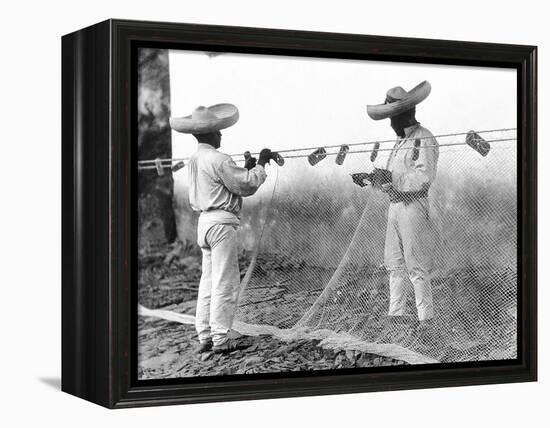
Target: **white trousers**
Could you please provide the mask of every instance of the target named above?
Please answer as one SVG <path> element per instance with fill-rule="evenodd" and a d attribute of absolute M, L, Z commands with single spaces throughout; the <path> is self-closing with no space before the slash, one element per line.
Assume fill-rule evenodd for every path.
<path fill-rule="evenodd" d="M 402 202 L 390 204 L 386 235 L 384 260 L 386 267 L 390 272 L 389 282 L 390 292 L 389 315 L 394 316 L 404 315 L 408 293 L 410 289 L 414 289 L 418 319 L 424 320 L 433 318 L 434 314 L 431 281 L 431 273 L 433 266 L 433 229 L 429 215 L 429 207 L 427 197 L 407 204 Z"/>
<path fill-rule="evenodd" d="M 214 345 L 222 345 L 227 339 L 227 334 L 231 329 L 236 309 L 240 284 L 236 225 L 227 224 L 202 225 L 199 219 L 198 242 L 202 252 L 202 274 L 199 286 L 195 325 L 200 343 L 212 339 Z"/>

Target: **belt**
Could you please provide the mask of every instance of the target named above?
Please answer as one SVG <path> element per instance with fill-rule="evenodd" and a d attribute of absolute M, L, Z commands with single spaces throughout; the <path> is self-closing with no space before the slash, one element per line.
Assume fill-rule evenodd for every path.
<path fill-rule="evenodd" d="M 428 197 L 428 189 L 424 189 L 419 191 L 397 191 L 393 192 L 390 196 L 390 203 L 398 203 L 403 202 L 406 204 L 413 202 L 413 201 Z"/>
<path fill-rule="evenodd" d="M 206 222 L 218 224 L 232 224 L 239 225 L 239 218 L 236 214 L 226 210 L 220 209 L 212 209 L 210 210 L 202 211 L 199 218 L 201 222 Z"/>

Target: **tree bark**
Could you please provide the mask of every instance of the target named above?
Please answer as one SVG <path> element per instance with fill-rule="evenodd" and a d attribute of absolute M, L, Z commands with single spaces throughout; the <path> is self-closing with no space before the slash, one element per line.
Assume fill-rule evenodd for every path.
<path fill-rule="evenodd" d="M 169 125 L 170 109 L 170 83 L 168 50 L 147 48 L 139 50 L 138 59 L 138 159 L 143 160 L 172 158 L 171 138 L 171 130 Z M 164 176 L 159 176 L 155 170 L 140 170 L 138 177 L 138 226 L 140 246 L 166 243 L 171 243 L 176 240 L 177 234 L 173 204 L 173 179 L 171 170 L 164 168 Z"/>

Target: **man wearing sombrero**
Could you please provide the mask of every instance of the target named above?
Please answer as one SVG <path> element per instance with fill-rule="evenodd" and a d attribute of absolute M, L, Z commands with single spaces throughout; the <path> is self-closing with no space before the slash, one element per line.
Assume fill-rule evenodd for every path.
<path fill-rule="evenodd" d="M 431 281 L 433 243 L 432 228 L 429 212 L 428 194 L 430 186 L 436 177 L 439 149 L 438 143 L 430 131 L 420 125 L 415 116 L 415 106 L 427 98 L 431 90 L 430 83 L 424 81 L 408 92 L 398 86 L 387 91 L 385 104 L 367 106 L 368 115 L 375 120 L 390 118 L 390 123 L 398 138 L 388 159 L 386 168 L 391 172 L 391 181 L 380 186 L 389 195 L 390 203 L 385 243 L 384 262 L 390 273 L 389 284 L 390 290 L 389 315 L 391 320 L 404 315 L 409 281 L 413 286 L 421 332 L 431 332 L 431 321 L 434 315 Z"/>
<path fill-rule="evenodd" d="M 240 346 L 238 342 L 227 337 L 232 325 L 237 304 L 240 279 L 236 230 L 240 224 L 239 217 L 242 205 L 242 197 L 253 195 L 264 182 L 266 178 L 264 167 L 271 157 L 271 152 L 268 148 L 261 151 L 256 165 L 253 157 L 242 167 L 237 166 L 230 156 L 217 150 L 221 143 L 221 130 L 234 125 L 239 117 L 238 109 L 232 104 L 218 104 L 207 108 L 202 106 L 195 109 L 190 116 L 169 119 L 172 129 L 179 132 L 193 134 L 198 141 L 197 151 L 191 156 L 188 166 L 189 198 L 192 209 L 200 213 L 198 224 L 197 239 L 202 252 L 202 274 L 199 286 L 195 324 L 200 344 L 198 352 L 205 352 L 211 349 L 217 353 L 225 353 L 236 349 Z"/>

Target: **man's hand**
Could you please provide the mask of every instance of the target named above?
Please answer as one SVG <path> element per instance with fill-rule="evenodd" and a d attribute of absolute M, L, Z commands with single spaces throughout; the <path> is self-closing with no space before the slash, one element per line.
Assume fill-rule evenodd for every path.
<path fill-rule="evenodd" d="M 381 189 L 384 185 L 392 183 L 392 175 L 391 171 L 385 169 L 375 168 L 371 174 L 371 181 L 373 186 Z"/>
<path fill-rule="evenodd" d="M 355 184 L 361 187 L 364 187 L 370 184 L 370 174 L 366 173 L 353 173 L 355 174 L 351 174 L 354 185 Z"/>
<path fill-rule="evenodd" d="M 262 166 L 262 167 L 265 166 L 266 163 L 269 163 L 270 159 L 272 159 L 272 153 L 270 149 L 266 148 L 262 149 L 259 155 L 258 164 Z"/>
<path fill-rule="evenodd" d="M 244 166 L 247 170 L 250 170 L 256 166 L 257 162 L 256 158 L 251 156 L 250 156 L 246 158 Z"/>

